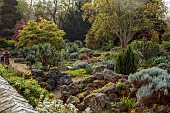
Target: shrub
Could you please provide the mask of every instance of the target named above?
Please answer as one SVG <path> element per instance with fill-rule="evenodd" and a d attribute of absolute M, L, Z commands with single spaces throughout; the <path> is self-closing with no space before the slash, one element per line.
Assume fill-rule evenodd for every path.
<path fill-rule="evenodd" d="M 153 61 L 152 65 L 155 66 L 156 66 L 162 63 L 168 63 L 169 62 L 166 56 L 162 56 L 155 58 Z"/>
<path fill-rule="evenodd" d="M 49 95 L 48 91 L 40 87 L 40 86 L 36 80 L 32 79 L 25 79 L 22 77 L 17 76 L 18 74 L 19 73 L 14 74 L 16 73 L 6 70 L 4 66 L 0 65 L 0 75 L 10 83 L 8 84 L 11 84 L 18 92 L 19 93 L 27 100 L 28 100 L 30 104 L 34 107 L 36 107 L 40 101 L 42 101 L 42 99 L 40 97 L 40 95 L 44 95 L 43 96 L 48 98 L 49 96 Z"/>
<path fill-rule="evenodd" d="M 67 104 L 62 102 L 64 101 L 60 100 L 50 100 L 45 98 L 44 101 L 40 102 L 38 106 L 37 106 L 35 110 L 39 112 L 40 113 L 79 113 L 80 111 L 72 104 L 71 103 Z M 92 113 L 91 109 L 88 107 L 84 110 L 86 111 L 81 111 L 84 113 Z"/>
<path fill-rule="evenodd" d="M 136 72 L 137 69 L 138 59 L 136 54 L 130 46 L 128 46 L 125 50 L 124 52 L 120 53 L 116 56 L 115 62 L 114 69 L 117 73 L 126 74 L 128 74 Z"/>
<path fill-rule="evenodd" d="M 86 73 L 86 74 L 91 75 L 93 72 L 92 66 L 91 65 L 87 65 L 85 69 Z"/>
<path fill-rule="evenodd" d="M 73 52 L 75 53 L 71 53 L 70 56 L 71 59 L 78 59 L 79 57 L 79 53 L 77 52 Z"/>
<path fill-rule="evenodd" d="M 89 67 L 89 64 L 85 62 L 78 62 L 73 65 L 73 69 L 71 70 L 74 70 L 82 68 L 85 69 L 88 65 Z"/>
<path fill-rule="evenodd" d="M 79 69 L 77 70 L 68 70 L 68 72 L 72 77 L 81 76 L 85 76 L 86 74 L 86 70 L 84 69 Z"/>
<path fill-rule="evenodd" d="M 81 54 L 79 57 L 80 60 L 88 60 L 88 56 L 85 54 Z"/>
<path fill-rule="evenodd" d="M 131 45 L 134 50 L 135 50 L 139 57 L 146 60 L 153 57 L 157 56 L 160 52 L 160 48 L 159 44 L 149 41 L 146 42 L 145 40 L 144 42 L 142 41 L 138 42 L 140 41 L 134 41 Z"/>
<path fill-rule="evenodd" d="M 91 49 L 87 48 L 83 48 L 79 50 L 79 53 L 85 54 L 90 57 L 92 56 L 93 52 Z"/>
<path fill-rule="evenodd" d="M 168 63 L 162 63 L 157 66 L 157 67 L 168 71 L 169 75 L 170 73 L 170 62 Z"/>
<path fill-rule="evenodd" d="M 170 52 L 170 41 L 163 41 L 162 43 L 162 47 L 167 51 Z"/>
<path fill-rule="evenodd" d="M 138 100 L 140 103 L 145 104 L 151 104 L 156 103 L 160 104 L 164 103 L 165 104 L 168 100 L 169 102 L 168 98 L 170 97 L 169 93 L 170 89 L 170 76 L 167 71 L 156 67 L 152 67 L 152 68 L 142 70 L 142 71 L 132 74 L 131 73 L 128 77 L 128 79 L 133 85 L 137 90 L 136 97 L 137 95 Z"/>
<path fill-rule="evenodd" d="M 135 103 L 134 99 L 130 99 L 129 97 L 123 97 L 119 100 L 127 106 L 127 108 L 132 108 L 133 107 Z"/>

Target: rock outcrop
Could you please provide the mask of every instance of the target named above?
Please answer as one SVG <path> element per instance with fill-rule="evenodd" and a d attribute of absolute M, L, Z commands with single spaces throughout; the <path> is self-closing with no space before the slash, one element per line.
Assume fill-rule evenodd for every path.
<path fill-rule="evenodd" d="M 26 100 L 19 94 L 18 93 L 12 86 L 11 87 L 7 81 L 5 81 L 0 75 L 0 113 L 39 113 L 37 112 L 36 112 L 30 104 L 29 105 L 27 100 Z"/>

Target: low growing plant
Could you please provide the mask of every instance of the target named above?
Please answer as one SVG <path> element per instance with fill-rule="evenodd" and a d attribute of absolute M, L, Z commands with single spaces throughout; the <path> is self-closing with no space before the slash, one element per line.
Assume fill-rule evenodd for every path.
<path fill-rule="evenodd" d="M 134 99 L 132 99 L 128 97 L 123 97 L 119 100 L 127 106 L 128 109 L 129 107 L 129 109 L 133 107 L 135 103 Z"/>
<path fill-rule="evenodd" d="M 170 95 L 169 96 L 170 86 L 170 76 L 167 71 L 156 67 L 152 67 L 152 68 L 145 69 L 141 71 L 135 73 L 128 76 L 128 80 L 133 84 L 134 88 L 138 89 L 137 90 L 136 97 L 137 95 L 138 100 L 140 103 L 147 104 L 154 104 L 152 103 L 160 104 L 164 104 L 169 101 Z"/>

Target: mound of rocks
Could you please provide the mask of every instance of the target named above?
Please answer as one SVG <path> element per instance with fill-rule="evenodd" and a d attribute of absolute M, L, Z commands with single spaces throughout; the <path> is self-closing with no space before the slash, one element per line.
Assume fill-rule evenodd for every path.
<path fill-rule="evenodd" d="M 105 68 L 100 68 L 95 70 L 95 74 L 89 77 L 84 80 L 77 82 L 72 83 L 69 85 L 64 85 L 60 87 L 61 95 L 61 99 L 65 102 L 69 103 L 73 103 L 79 110 L 85 110 L 85 108 L 90 107 L 94 112 L 106 109 L 111 109 L 111 102 L 117 103 L 115 102 L 120 102 L 120 97 L 124 96 L 128 96 L 131 85 L 128 81 L 127 78 L 127 76 L 125 75 L 118 74 L 111 70 L 109 70 Z M 122 83 L 123 85 L 120 84 Z"/>
<path fill-rule="evenodd" d="M 37 79 L 39 83 L 43 88 L 45 88 L 49 91 L 51 91 L 57 88 L 58 88 L 63 85 L 68 85 L 72 83 L 73 82 L 71 76 L 69 74 L 65 73 L 61 73 L 59 69 L 57 68 L 55 69 L 54 69 L 46 73 L 45 73 L 41 70 L 39 70 L 35 69 L 31 71 L 31 73 L 34 79 L 35 77 L 36 81 Z"/>

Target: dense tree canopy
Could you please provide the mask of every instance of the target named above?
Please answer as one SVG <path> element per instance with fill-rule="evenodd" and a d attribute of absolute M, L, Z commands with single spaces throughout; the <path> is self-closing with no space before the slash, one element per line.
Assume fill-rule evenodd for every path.
<path fill-rule="evenodd" d="M 0 36 L 5 37 L 10 36 L 14 33 L 13 32 L 12 30 L 14 29 L 17 22 L 18 21 L 21 19 L 21 16 L 17 9 L 18 2 L 16 1 L 18 0 L 0 0 L 0 5 L 1 3 L 0 8 Z"/>
<path fill-rule="evenodd" d="M 75 6 L 73 6 L 66 10 L 64 14 L 60 14 L 59 19 L 59 24 L 60 28 L 64 30 L 66 33 L 65 39 L 67 39 L 71 41 L 80 40 L 82 41 L 85 40 L 85 36 L 90 28 L 91 26 L 91 25 L 87 20 L 83 21 L 82 14 L 83 16 L 83 10 L 81 10 L 81 6 L 85 3 L 81 0 L 76 0 L 75 2 Z"/>
<path fill-rule="evenodd" d="M 139 31 L 142 29 L 146 29 L 147 30 L 151 29 L 154 25 L 155 21 L 152 16 L 156 16 L 156 18 L 161 18 L 159 17 L 163 16 L 164 10 L 163 3 L 160 1 L 158 2 L 135 0 L 94 0 L 91 3 L 89 2 L 85 4 L 82 8 L 84 11 L 84 19 L 89 19 L 89 22 L 93 23 L 92 24 L 92 26 L 90 30 L 87 35 L 86 42 L 87 42 L 87 46 L 90 41 L 97 42 L 99 41 L 99 37 L 101 32 L 111 31 L 113 33 L 119 38 L 121 45 L 121 47 L 126 47 L 127 44 L 132 40 L 134 35 Z M 94 48 L 96 47 L 91 47 Z"/>
<path fill-rule="evenodd" d="M 19 41 L 18 42 L 17 46 L 20 47 L 31 46 L 35 44 L 46 43 L 50 43 L 50 44 L 58 49 L 60 48 L 63 42 L 63 38 L 62 38 L 65 34 L 65 32 L 64 31 L 59 29 L 56 24 L 55 24 L 51 21 L 43 20 L 42 18 L 41 22 L 38 23 L 34 21 L 29 21 L 27 25 L 24 26 L 22 30 L 20 30 L 18 35 L 17 37 Z"/>

